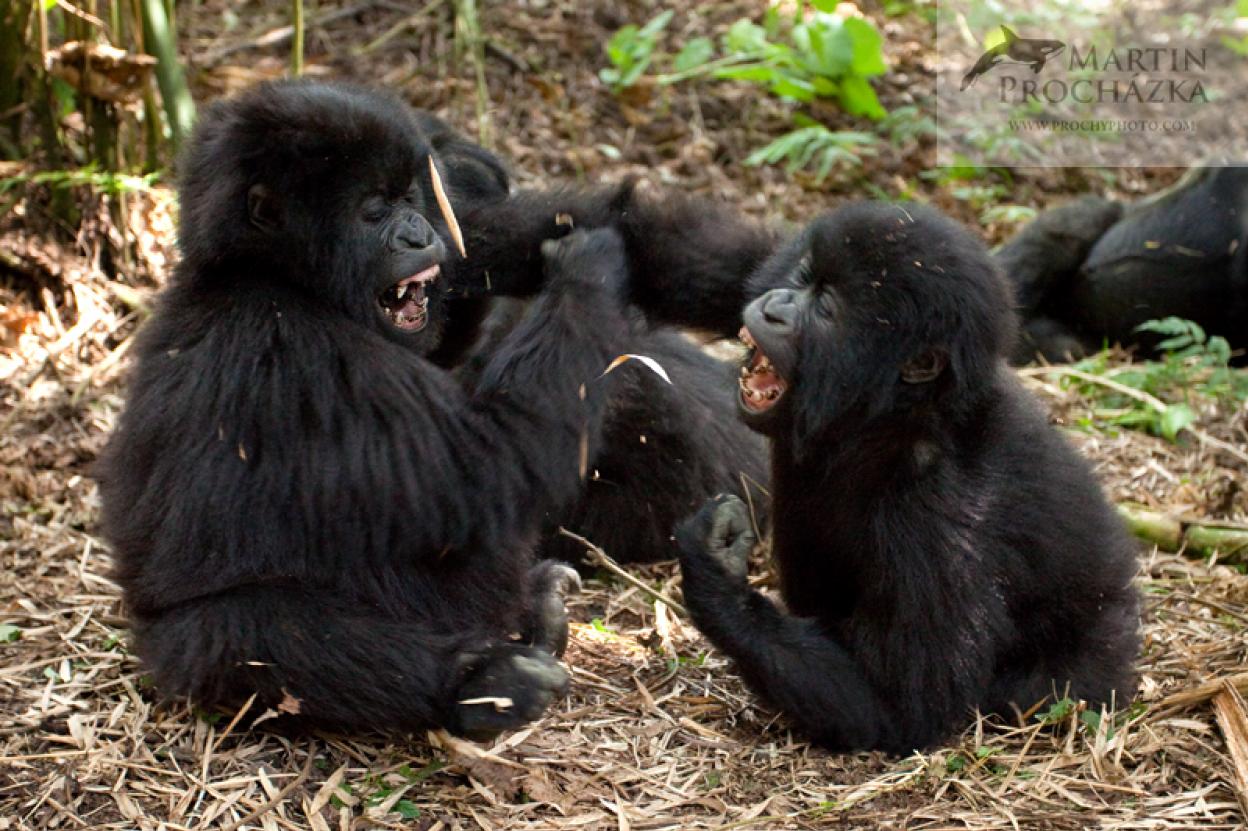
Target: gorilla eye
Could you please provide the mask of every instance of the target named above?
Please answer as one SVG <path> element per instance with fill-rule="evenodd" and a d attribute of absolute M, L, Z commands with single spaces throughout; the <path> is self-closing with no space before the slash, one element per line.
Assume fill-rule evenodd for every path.
<path fill-rule="evenodd" d="M 798 284 L 803 286 L 811 283 L 812 279 L 812 256 L 808 251 L 800 260 L 796 269 L 796 277 Z"/>
<path fill-rule="evenodd" d="M 380 195 L 374 194 L 366 199 L 363 204 L 361 215 L 366 222 L 375 223 L 379 222 L 385 219 L 389 212 L 389 205 L 386 199 Z"/>

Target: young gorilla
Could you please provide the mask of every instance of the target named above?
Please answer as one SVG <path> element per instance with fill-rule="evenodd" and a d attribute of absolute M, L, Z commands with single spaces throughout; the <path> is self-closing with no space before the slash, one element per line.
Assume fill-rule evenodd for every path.
<path fill-rule="evenodd" d="M 713 500 L 678 530 L 686 600 L 698 626 L 737 662 L 749 684 L 824 745 L 841 749 L 877 748 L 902 753 L 931 745 L 959 726 L 975 707 L 990 713 L 1028 707 L 1050 694 L 1070 692 L 1093 703 L 1128 700 L 1134 689 L 1133 664 L 1139 645 L 1133 549 L 1087 467 L 1013 378 L 1004 361 L 1015 335 L 1009 293 L 983 247 L 960 227 L 924 207 L 859 204 L 821 218 L 788 243 L 702 202 L 668 196 L 656 201 L 625 187 L 608 194 L 525 194 L 512 201 L 514 234 L 534 234 L 519 220 L 568 211 L 580 227 L 613 224 L 621 230 L 629 256 L 631 297 L 657 319 L 688 323 L 728 336 L 738 328 L 752 351 L 742 370 L 739 407 L 744 422 L 771 439 L 774 553 L 787 613 L 746 584 L 746 557 L 755 542 L 745 504 L 732 497 Z M 509 272 L 505 280 L 536 280 L 533 268 Z"/>
<path fill-rule="evenodd" d="M 407 111 L 387 97 L 312 84 L 268 85 L 207 110 L 185 157 L 180 192 L 182 262 L 141 337 L 128 405 L 101 463 L 105 533 L 112 542 L 139 653 L 164 692 L 211 704 L 259 695 L 259 705 L 282 708 L 335 728 L 401 730 L 438 725 L 484 739 L 536 718 L 567 685 L 557 660 L 567 636 L 561 593 L 576 581 L 566 566 L 535 562 L 529 553 L 546 515 L 567 507 L 582 489 L 580 467 L 597 457 L 610 379 L 595 380 L 628 343 L 620 297 L 625 265 L 619 238 L 605 229 L 543 246 L 547 285 L 526 316 L 493 354 L 472 391 L 423 356 L 437 346 L 444 323 L 444 283 L 461 260 L 448 252 L 449 229 L 435 208 L 433 166 L 442 164 Z"/>
<path fill-rule="evenodd" d="M 753 277 L 741 335 L 751 350 L 741 376 L 741 417 L 772 440 L 774 544 L 787 614 L 746 584 L 746 558 L 755 541 L 744 505 L 732 497 L 716 499 L 678 529 L 686 600 L 698 626 L 739 664 L 747 682 L 823 744 L 842 749 L 878 748 L 902 754 L 931 745 L 967 719 L 972 708 L 1003 713 L 1067 691 L 1094 704 L 1125 701 L 1133 694 L 1138 618 L 1132 549 L 1085 463 L 1055 432 L 1003 363 L 1015 336 L 1008 292 L 982 246 L 959 226 L 923 207 L 861 204 L 824 216 L 766 262 Z"/>

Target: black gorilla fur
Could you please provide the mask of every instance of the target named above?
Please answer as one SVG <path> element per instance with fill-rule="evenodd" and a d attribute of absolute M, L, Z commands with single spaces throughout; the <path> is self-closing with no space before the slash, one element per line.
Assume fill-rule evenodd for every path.
<path fill-rule="evenodd" d="M 432 723 L 483 738 L 536 717 L 561 689 L 566 677 L 548 653 L 560 654 L 567 627 L 561 598 L 575 577 L 528 554 L 540 534 L 545 552 L 570 558 L 579 552 L 553 530 L 565 524 L 627 561 L 675 555 L 671 525 L 712 494 L 766 480 L 765 444 L 728 415 L 734 371 L 682 338 L 621 317 L 615 292 L 585 286 L 586 279 L 619 283 L 618 240 L 599 234 L 543 253 L 542 243 L 569 230 L 559 224 L 519 240 L 493 222 L 511 222 L 507 173 L 496 158 L 435 119 L 376 92 L 307 83 L 267 85 L 207 111 L 185 157 L 181 184 L 183 261 L 142 341 L 127 411 L 100 466 L 107 533 L 113 543 L 141 654 L 163 690 L 212 705 L 256 692 L 271 706 L 291 694 L 307 719 L 340 727 L 400 729 Z M 479 338 L 493 300 L 478 290 L 494 264 L 506 275 L 514 262 L 548 287 L 495 337 Z M 434 205 L 427 159 L 433 154 L 468 235 L 470 260 L 448 255 L 448 232 Z M 606 364 L 622 351 L 649 354 L 666 366 L 673 386 L 630 364 L 601 379 Z M 383 302 L 418 321 L 404 330 L 378 304 Z M 510 709 L 458 701 L 510 697 Z M 399 281 L 416 286 L 405 305 L 394 290 Z M 508 642 L 512 632 L 523 632 L 531 647 Z"/>
<path fill-rule="evenodd" d="M 748 423 L 772 438 L 774 553 L 787 614 L 746 584 L 745 559 L 754 541 L 743 504 L 731 497 L 712 502 L 679 529 L 685 597 L 699 628 L 735 659 L 749 683 L 823 744 L 837 748 L 878 748 L 901 753 L 928 746 L 968 719 L 972 708 L 1005 713 L 1067 690 L 1094 703 L 1126 700 L 1133 692 L 1138 619 L 1132 547 L 1086 465 L 1052 428 L 1003 363 L 1015 335 L 1008 291 L 980 243 L 958 225 L 923 207 L 861 203 L 820 218 L 751 276 L 743 336 L 755 346 L 742 381 L 741 409 Z M 758 386 L 784 389 L 774 401 L 749 394 Z"/>
<path fill-rule="evenodd" d="M 1139 646 L 1134 550 L 1086 464 L 1056 432 L 1004 364 L 1016 333 L 1008 289 L 982 245 L 960 226 L 921 206 L 861 204 L 819 219 L 787 244 L 715 206 L 669 194 L 653 199 L 626 186 L 607 194 L 523 194 L 512 210 L 537 222 L 557 211 L 569 212 L 580 227 L 611 223 L 622 232 L 630 263 L 633 297 L 653 318 L 696 325 L 729 337 L 744 321 L 755 350 L 743 368 L 738 408 L 746 422 L 771 439 L 773 547 L 787 613 L 746 584 L 744 559 L 755 541 L 745 506 L 732 496 L 712 501 L 678 530 L 686 600 L 697 624 L 736 661 L 751 686 L 827 747 L 907 752 L 936 742 L 970 718 L 971 711 L 1006 712 L 1067 691 L 1092 703 L 1128 700 L 1134 689 L 1133 662 Z M 534 280 L 532 268 L 498 277 Z M 517 223 L 518 234 L 542 235 Z"/>
<path fill-rule="evenodd" d="M 677 556 L 672 534 L 674 524 L 716 493 L 729 492 L 748 498 L 761 525 L 767 521 L 767 453 L 764 441 L 731 416 L 737 368 L 713 358 L 677 331 L 633 319 L 626 351 L 656 359 L 673 381 L 666 384 L 638 363 L 625 364 L 616 370 L 604 420 L 602 449 L 588 473 L 585 489 L 573 505 L 548 517 L 541 547 L 542 555 L 578 562 L 584 547 L 557 532 L 561 525 L 591 541 L 622 562 L 652 561 Z M 542 283 L 541 241 L 569 232 L 546 203 L 508 198 L 508 175 L 498 160 L 427 113 L 416 112 L 420 128 L 451 172 L 470 257 L 452 273 L 445 311 L 446 324 L 439 347 L 429 356 L 438 364 L 454 368 L 462 384 L 473 387 L 504 336 L 515 326 L 525 302 L 498 303 L 498 296 L 532 297 Z M 599 190 L 592 201 L 605 199 Z"/>
<path fill-rule="evenodd" d="M 580 466 L 598 456 L 610 379 L 597 376 L 630 342 L 619 296 L 625 272 L 619 239 L 609 230 L 577 234 L 545 248 L 546 289 L 490 358 L 471 391 L 422 355 L 436 348 L 444 323 L 444 287 L 460 264 L 431 195 L 428 141 L 409 111 L 389 98 L 320 84 L 269 85 L 207 109 L 183 161 L 181 263 L 140 340 L 127 408 L 101 462 L 105 531 L 113 546 L 139 653 L 162 691 L 210 704 L 259 695 L 260 706 L 294 700 L 305 719 L 346 729 L 402 730 L 434 725 L 482 738 L 538 717 L 567 683 L 555 656 L 567 635 L 561 594 L 573 580 L 565 566 L 536 562 L 529 552 L 546 517 L 570 506 L 582 488 Z M 489 165 L 455 171 L 451 154 L 438 159 L 452 185 L 482 179 Z"/>
<path fill-rule="evenodd" d="M 1236 350 L 1248 347 L 1248 168 L 1196 168 L 1171 190 L 1128 207 L 1097 197 L 1084 197 L 1045 212 L 1000 249 L 996 259 L 1013 285 L 1024 325 L 1014 359 L 1023 363 L 1039 354 L 1049 360 L 1065 360 L 1094 352 L 1106 342 L 1153 347 L 1161 338 L 1136 331 L 1146 321 L 1171 316 L 1194 320 L 1210 333 L 1224 336 Z"/>

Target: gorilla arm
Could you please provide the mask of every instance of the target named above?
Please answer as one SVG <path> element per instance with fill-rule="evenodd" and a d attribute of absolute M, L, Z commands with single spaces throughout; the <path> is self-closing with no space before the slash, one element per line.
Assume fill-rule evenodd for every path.
<path fill-rule="evenodd" d="M 521 191 L 508 198 L 476 205 L 460 217 L 467 240 L 468 259 L 457 264 L 456 280 L 466 293 L 486 291 L 507 295 L 529 295 L 541 288 L 540 241 L 565 235 L 572 228 L 615 227 L 624 239 L 629 263 L 629 300 L 655 321 L 703 329 L 725 337 L 735 336 L 741 324 L 740 311 L 758 293 L 748 282 L 755 269 L 780 246 L 781 235 L 708 200 L 675 192 L 659 192 L 630 181 L 616 187 L 584 190 Z"/>
<path fill-rule="evenodd" d="M 888 746 L 894 741 L 893 720 L 851 654 L 821 629 L 815 620 L 788 615 L 746 583 L 747 556 L 756 542 L 745 507 L 734 497 L 721 496 L 707 502 L 698 513 L 677 527 L 677 540 L 681 553 L 683 595 L 696 625 L 716 646 L 732 657 L 748 684 L 765 699 L 800 723 L 803 729 L 834 749 Z"/>

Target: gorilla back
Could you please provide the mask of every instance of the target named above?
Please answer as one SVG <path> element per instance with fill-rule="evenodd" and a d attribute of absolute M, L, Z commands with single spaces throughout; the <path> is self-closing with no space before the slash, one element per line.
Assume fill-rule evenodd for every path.
<path fill-rule="evenodd" d="M 594 454 L 600 441 L 605 383 L 593 381 L 622 346 L 626 325 L 619 308 L 618 238 L 611 232 L 579 233 L 546 250 L 547 287 L 468 390 L 424 357 L 438 342 L 445 282 L 460 263 L 432 190 L 440 160 L 402 103 L 358 90 L 297 82 L 264 86 L 207 110 L 182 162 L 180 266 L 141 337 L 126 410 L 100 464 L 105 532 L 113 546 L 139 653 L 163 691 L 211 705 L 258 694 L 260 704 L 296 709 L 307 719 L 341 728 L 405 729 L 436 725 L 481 738 L 536 718 L 567 683 L 554 655 L 560 644 L 562 604 L 550 602 L 565 581 L 528 554 L 545 512 L 557 510 L 578 494 L 583 446 Z"/>

